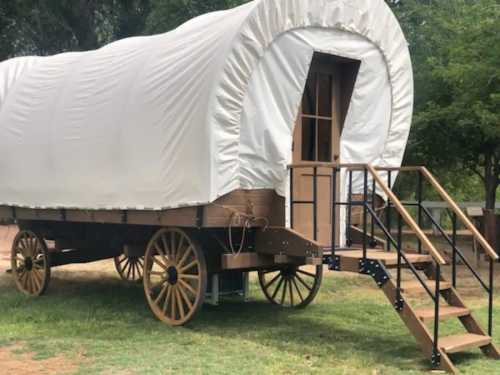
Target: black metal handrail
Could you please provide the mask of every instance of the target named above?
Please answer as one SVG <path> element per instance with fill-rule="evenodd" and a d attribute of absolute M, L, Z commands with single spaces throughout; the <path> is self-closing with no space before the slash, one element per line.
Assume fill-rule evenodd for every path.
<path fill-rule="evenodd" d="M 417 186 L 416 188 L 417 202 L 401 202 L 405 207 L 417 207 L 417 223 L 422 227 L 423 215 L 430 221 L 432 225 L 446 241 L 451 246 L 452 252 L 452 259 L 451 263 L 452 273 L 452 287 L 457 288 L 457 277 L 456 273 L 458 257 L 471 273 L 488 295 L 488 333 L 491 337 L 493 328 L 493 308 L 494 276 L 494 259 L 489 253 L 489 270 L 488 285 L 483 279 L 467 259 L 463 253 L 459 248 L 456 241 L 457 235 L 457 212 L 452 210 L 452 236 L 451 238 L 423 204 L 422 191 L 423 193 L 423 174 L 425 171 L 429 179 L 430 173 L 422 167 L 399 168 L 387 168 L 379 167 L 377 170 L 387 171 L 389 182 L 393 171 L 408 172 L 417 172 Z M 387 205 L 388 212 L 387 217 L 390 218 L 390 212 L 391 204 L 388 200 Z M 422 243 L 418 238 L 418 251 L 422 252 Z M 436 182 L 434 182 L 433 187 L 436 188 Z"/>
<path fill-rule="evenodd" d="M 434 343 L 433 359 L 439 361 L 438 341 L 439 337 L 439 321 L 441 266 L 444 262 L 442 258 L 421 229 L 424 216 L 428 218 L 452 248 L 452 285 L 456 288 L 456 271 L 457 259 L 461 260 L 472 273 L 489 295 L 488 334 L 492 334 L 493 274 L 493 258 L 490 253 L 489 286 L 485 282 L 468 261 L 456 244 L 457 226 L 457 212 L 453 212 L 453 229 L 451 238 L 434 218 L 423 204 L 423 173 L 421 167 L 398 168 L 374 168 L 369 165 L 341 165 L 329 163 L 309 163 L 290 166 L 290 194 L 291 210 L 290 219 L 293 228 L 294 204 L 313 204 L 313 238 L 317 241 L 318 233 L 318 222 L 317 213 L 318 203 L 317 168 L 332 168 L 331 207 L 331 247 L 332 255 L 331 259 L 335 259 L 337 244 L 336 234 L 337 206 L 347 206 L 346 245 L 352 245 L 350 230 L 352 223 L 352 207 L 362 207 L 362 229 L 363 236 L 362 251 L 363 262 L 367 261 L 368 238 L 375 239 L 375 227 L 379 228 L 384 234 L 386 238 L 386 250 L 396 249 L 398 257 L 397 261 L 396 290 L 396 306 L 401 300 L 401 270 L 404 264 L 417 279 L 433 302 L 435 310 L 434 323 Z M 435 264 L 435 288 L 433 292 L 428 284 L 420 275 L 403 250 L 402 237 L 403 213 L 407 222 L 417 235 L 418 244 L 417 249 L 421 254 L 424 241 L 428 251 L 432 250 L 433 260 Z M 390 190 L 393 180 L 392 175 L 394 171 L 418 171 L 416 192 L 417 202 L 401 202 Z M 293 168 L 313 168 L 313 188 L 313 200 L 293 200 Z M 379 176 L 375 176 L 378 170 L 387 172 L 387 178 L 388 186 L 381 186 L 382 190 L 387 194 L 386 215 L 385 225 L 376 210 L 377 185 L 384 184 Z M 343 167 L 348 171 L 347 202 L 337 200 L 337 176 Z M 353 172 L 359 172 L 363 174 L 363 180 L 362 199 L 353 201 Z M 391 234 L 391 208 L 398 208 L 398 224 L 397 239 Z M 404 207 L 417 207 L 417 214 L 416 223 L 408 218 L 409 214 Z M 371 187 L 371 199 L 369 188 L 369 176 L 370 172 L 372 176 Z M 427 170 L 426 179 L 433 178 Z M 372 219 L 368 230 L 368 216 Z M 437 181 L 431 182 L 435 188 Z"/>
<path fill-rule="evenodd" d="M 336 251 L 336 212 L 338 206 L 347 206 L 347 224 L 346 243 L 351 246 L 350 230 L 352 217 L 352 208 L 356 206 L 362 207 L 363 217 L 362 221 L 363 231 L 363 261 L 365 265 L 367 260 L 368 234 L 368 214 L 371 218 L 371 238 L 374 239 L 375 224 L 383 231 L 387 239 L 388 246 L 392 245 L 396 249 L 398 257 L 396 283 L 396 298 L 395 305 L 398 310 L 402 310 L 401 283 L 403 262 L 411 271 L 433 301 L 435 307 L 433 361 L 437 364 L 436 360 L 439 356 L 438 346 L 439 334 L 439 304 L 441 271 L 439 262 L 435 261 L 436 265 L 436 277 L 434 294 L 420 275 L 415 267 L 404 252 L 402 245 L 402 229 L 403 223 L 401 211 L 398 218 L 398 237 L 397 241 L 391 234 L 390 227 L 386 227 L 378 216 L 375 208 L 376 184 L 375 176 L 373 176 L 371 202 L 368 197 L 368 179 L 369 167 L 365 166 L 361 169 L 363 173 L 363 198 L 360 202 L 352 200 L 353 169 L 349 169 L 348 202 L 338 202 L 337 197 L 337 174 L 340 170 L 340 166 L 332 165 L 332 180 L 331 197 L 332 201 L 331 212 L 332 217 L 331 228 L 331 259 L 335 259 Z M 313 238 L 317 240 L 318 229 L 317 216 L 318 197 L 317 186 L 317 165 L 298 167 L 313 167 L 313 197 L 312 201 L 304 200 L 294 200 L 294 167 L 290 166 L 290 218 L 292 229 L 294 222 L 294 205 L 299 204 L 313 204 Z"/>

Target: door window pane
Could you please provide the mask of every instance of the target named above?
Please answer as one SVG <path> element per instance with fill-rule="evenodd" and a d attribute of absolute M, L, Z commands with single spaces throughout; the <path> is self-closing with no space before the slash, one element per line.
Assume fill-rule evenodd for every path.
<path fill-rule="evenodd" d="M 316 161 L 316 120 L 308 118 L 302 118 L 302 160 L 307 161 Z"/>
<path fill-rule="evenodd" d="M 332 124 L 331 120 L 318 120 L 318 161 L 327 162 L 332 162 L 332 151 L 331 147 L 332 143 Z"/>
<path fill-rule="evenodd" d="M 332 117 L 332 76 L 323 74 L 318 74 L 319 93 L 319 116 Z"/>
<path fill-rule="evenodd" d="M 316 115 L 316 101 L 317 97 L 316 86 L 317 83 L 316 74 L 313 73 L 309 75 L 306 85 L 303 97 L 302 109 L 302 113 L 306 115 Z"/>

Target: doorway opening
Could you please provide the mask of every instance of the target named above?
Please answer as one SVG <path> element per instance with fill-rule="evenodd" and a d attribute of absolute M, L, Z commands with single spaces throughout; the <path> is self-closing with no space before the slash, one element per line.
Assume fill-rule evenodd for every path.
<path fill-rule="evenodd" d="M 293 142 L 293 163 L 310 162 L 336 162 L 340 160 L 340 141 L 343 127 L 348 110 L 361 62 L 359 61 L 322 53 L 316 52 L 313 57 L 295 127 Z M 331 245 L 332 212 L 331 191 L 332 183 L 331 170 L 327 168 L 317 168 L 317 191 L 318 207 L 316 215 L 318 232 L 314 233 L 314 210 L 311 204 L 296 204 L 293 208 L 293 229 L 308 237 L 316 240 L 326 247 Z M 294 174 L 293 189 L 294 200 L 302 201 L 313 201 L 313 168 L 300 169 Z M 340 231 L 337 223 L 336 230 Z"/>

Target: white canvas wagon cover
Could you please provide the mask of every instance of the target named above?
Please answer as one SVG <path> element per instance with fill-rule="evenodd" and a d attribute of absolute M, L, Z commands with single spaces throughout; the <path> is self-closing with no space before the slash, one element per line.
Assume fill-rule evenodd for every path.
<path fill-rule="evenodd" d="M 370 162 L 380 165 L 400 165 L 408 136 L 412 113 L 413 93 L 412 70 L 407 44 L 396 19 L 383 0 L 257 0 L 231 10 L 212 13 L 194 19 L 166 34 L 121 40 L 95 51 L 61 54 L 56 56 L 15 58 L 0 64 L 0 204 L 39 208 L 122 209 L 161 209 L 208 203 L 236 189 L 271 188 L 284 195 L 286 190 L 287 164 L 291 163 L 293 129 L 314 51 L 360 60 L 361 64 L 341 139 L 341 161 L 347 163 Z"/>

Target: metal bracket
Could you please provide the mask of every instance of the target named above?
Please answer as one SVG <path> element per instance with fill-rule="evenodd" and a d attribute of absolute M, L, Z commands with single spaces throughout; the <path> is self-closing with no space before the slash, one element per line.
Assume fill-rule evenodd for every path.
<path fill-rule="evenodd" d="M 440 351 L 434 351 L 431 358 L 432 364 L 432 365 L 434 368 L 438 368 L 440 366 L 441 362 L 441 354 L 438 352 Z"/>
<path fill-rule="evenodd" d="M 397 297 L 394 303 L 394 308 L 395 306 L 396 311 L 401 312 L 403 309 L 404 305 L 404 301 L 400 296 L 399 298 Z"/>
<path fill-rule="evenodd" d="M 122 224 L 127 224 L 128 222 L 128 211 L 123 209 L 122 214 L 121 220 Z"/>
<path fill-rule="evenodd" d="M 384 265 L 380 262 L 376 260 L 372 260 L 366 259 L 368 260 L 359 259 L 359 273 L 372 276 L 379 287 L 381 287 L 388 281 L 390 277 L 388 272 Z"/>
<path fill-rule="evenodd" d="M 338 271 L 342 270 L 341 269 L 340 256 L 329 256 L 326 258 L 326 262 L 328 266 L 329 270 Z"/>
<path fill-rule="evenodd" d="M 199 229 L 203 227 L 204 208 L 206 208 L 202 205 L 201 205 L 197 207 L 196 216 L 196 227 Z"/>

